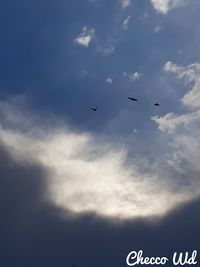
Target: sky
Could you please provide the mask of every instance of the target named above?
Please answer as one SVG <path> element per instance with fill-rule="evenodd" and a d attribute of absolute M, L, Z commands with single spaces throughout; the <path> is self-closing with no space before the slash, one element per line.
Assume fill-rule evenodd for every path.
<path fill-rule="evenodd" d="M 146 256 L 165 256 L 171 258 L 174 252 L 199 251 L 200 197 L 200 57 L 199 1 L 194 0 L 76 0 L 72 1 L 32 0 L 2 0 L 0 4 L 0 30 L 1 34 L 0 51 L 0 165 L 0 263 L 1 267 L 64 267 L 68 266 L 89 267 L 127 266 L 126 259 L 129 252 L 143 250 Z M 135 97 L 139 102 L 130 101 L 128 97 Z M 166 266 L 174 266 L 172 262 L 168 262 Z M 157 101 L 161 106 L 154 106 Z M 97 108 L 96 112 L 90 108 Z"/>

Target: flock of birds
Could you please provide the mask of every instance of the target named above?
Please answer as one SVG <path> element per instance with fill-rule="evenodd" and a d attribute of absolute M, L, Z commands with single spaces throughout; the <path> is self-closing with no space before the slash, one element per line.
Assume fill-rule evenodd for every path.
<path fill-rule="evenodd" d="M 136 102 L 139 101 L 139 100 L 133 97 L 128 97 L 129 100 L 132 101 Z M 96 112 L 97 111 L 97 107 L 91 107 L 90 110 Z M 155 105 L 153 106 L 157 106 L 157 107 L 161 105 L 157 102 L 153 104 Z"/>

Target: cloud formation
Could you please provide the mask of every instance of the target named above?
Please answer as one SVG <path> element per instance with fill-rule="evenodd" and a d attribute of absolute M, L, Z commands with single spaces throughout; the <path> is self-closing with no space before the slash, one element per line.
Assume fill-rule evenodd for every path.
<path fill-rule="evenodd" d="M 166 14 L 172 9 L 177 8 L 183 6 L 186 2 L 188 0 L 151 0 L 151 2 L 154 8 L 157 12 L 162 14 Z"/>
<path fill-rule="evenodd" d="M 110 35 L 108 36 L 107 37 L 107 38 L 99 40 L 98 41 L 97 52 L 105 56 L 108 56 L 114 53 L 115 49 L 115 47 L 116 39 L 111 37 Z"/>
<path fill-rule="evenodd" d="M 132 0 L 119 0 L 119 2 L 121 5 L 123 9 L 128 7 L 129 5 L 130 7 L 131 1 Z"/>
<path fill-rule="evenodd" d="M 117 1 L 98 0 L 94 1 L 51 1 L 48 6 L 42 1 L 18 1 L 16 9 L 16 0 L 4 1 L 0 26 L 2 34 L 1 53 L 0 140 L 0 267 L 32 267 L 79 266 L 111 266 L 120 267 L 125 265 L 125 257 L 131 249 L 144 249 L 145 255 L 160 256 L 176 251 L 188 251 L 199 248 L 200 201 L 194 198 L 199 196 L 199 108 L 196 99 L 198 88 L 198 65 L 192 66 L 191 62 L 199 61 L 199 29 L 193 26 L 199 24 L 198 1 L 192 1 L 188 8 L 168 9 L 169 17 L 157 14 L 148 1 L 130 1 L 132 5 L 125 8 Z M 82 36 L 82 44 L 73 40 L 80 37 L 85 24 L 88 32 L 91 28 L 97 29 L 90 41 Z M 16 98 L 4 100 L 5 96 L 25 93 L 30 94 L 34 102 L 33 107 L 27 98 Z M 169 55 L 174 60 L 166 65 L 166 72 L 160 78 L 160 67 Z M 127 32 L 123 27 L 123 21 L 128 15 L 132 15 Z M 129 76 L 137 71 L 141 76 L 141 80 L 132 82 Z M 153 32 L 156 26 L 164 27 L 162 33 L 157 35 Z M 139 99 L 138 104 L 127 101 L 129 95 Z M 105 78 L 113 78 L 113 85 L 105 84 Z M 98 105 L 98 112 L 90 112 L 89 108 Z M 149 118 L 156 115 L 158 120 L 155 124 Z M 184 103 L 184 97 L 191 92 L 194 97 L 187 98 Z M 161 104 L 159 108 L 154 107 L 155 100 Z M 188 66 L 174 64 L 175 59 L 180 63 Z M 127 77 L 122 76 L 123 70 L 127 71 Z M 151 217 L 155 215 L 161 216 L 160 220 Z"/>
<path fill-rule="evenodd" d="M 82 31 L 74 40 L 75 43 L 82 46 L 88 47 L 94 37 L 95 31 L 95 29 L 91 28 L 92 29 L 88 29 L 85 25 L 82 29 Z"/>
<path fill-rule="evenodd" d="M 97 261 L 102 266 L 106 265 L 123 266 L 125 262 L 125 257 L 130 250 L 143 248 L 150 255 L 166 255 L 173 249 L 183 251 L 198 248 L 199 244 L 199 229 L 200 219 L 199 208 L 200 202 L 198 199 L 180 208 L 175 210 L 161 220 L 149 221 L 145 219 L 129 221 L 121 224 L 114 224 L 109 221 L 93 215 L 75 216 L 71 213 L 67 213 L 61 209 L 54 207 L 48 200 L 45 194 L 46 178 L 48 175 L 48 171 L 37 164 L 20 164 L 24 162 L 15 161 L 5 147 L 1 143 L 0 150 L 0 181 L 1 185 L 0 190 L 0 232 L 1 238 L 0 240 L 1 256 L 0 262 L 2 266 L 7 267 L 13 266 L 20 267 L 22 266 L 39 267 L 71 266 L 73 262 L 77 266 L 93 266 Z M 185 234 L 185 229 L 188 229 L 189 234 Z M 115 253 L 115 257 L 109 256 Z"/>
<path fill-rule="evenodd" d="M 141 78 L 141 74 L 140 73 L 136 71 L 137 72 L 131 73 L 123 72 L 123 76 L 126 77 L 128 77 L 131 81 L 135 81 L 140 79 Z"/>
<path fill-rule="evenodd" d="M 112 78 L 109 77 L 105 79 L 105 82 L 109 84 L 112 84 L 113 83 Z"/>
<path fill-rule="evenodd" d="M 128 16 L 123 22 L 123 26 L 126 31 L 128 29 L 128 25 L 131 18 L 131 16 Z"/>
<path fill-rule="evenodd" d="M 183 114 L 179 114 L 169 113 L 162 117 L 157 116 L 153 118 L 158 125 L 160 130 L 164 132 L 175 133 L 182 126 L 180 134 L 185 133 L 195 135 L 197 130 L 199 132 L 199 124 L 200 118 L 199 120 L 200 110 L 200 64 L 198 63 L 191 64 L 185 67 L 180 65 L 175 64 L 168 60 L 164 67 L 164 71 L 167 73 L 174 74 L 179 81 L 183 80 L 186 86 L 191 86 L 191 89 L 187 91 L 184 95 L 180 100 L 184 107 L 187 108 L 186 112 Z"/>
<path fill-rule="evenodd" d="M 192 183 L 196 183 L 198 180 L 200 170 L 199 166 L 200 156 L 199 151 L 200 143 L 199 139 L 200 131 L 200 107 L 199 103 L 200 89 L 200 67 L 199 63 L 195 63 L 187 66 L 186 67 L 177 65 L 171 62 L 167 62 L 164 67 L 165 72 L 175 74 L 178 80 L 183 80 L 186 86 L 190 86 L 192 88 L 187 91 L 181 99 L 182 107 L 184 110 L 181 114 L 169 113 L 165 115 L 160 117 L 156 116 L 152 118 L 156 123 L 161 131 L 170 138 L 171 158 L 168 162 L 174 168 L 180 173 L 184 173 L 187 178 L 187 183 L 192 181 Z"/>
<path fill-rule="evenodd" d="M 130 79 L 133 81 L 141 79 L 140 78 L 140 74 L 137 72 L 134 73 L 130 75 Z"/>
<path fill-rule="evenodd" d="M 52 118 L 51 123 L 44 123 L 28 112 L 20 109 L 15 100 L 9 102 L 0 104 L 0 114 L 3 114 L 4 119 L 0 129 L 0 138 L 1 142 L 11 154 L 13 159 L 23 165 L 28 165 L 34 162 L 43 167 L 47 171 L 47 194 L 49 199 L 57 206 L 77 214 L 92 212 L 100 216 L 105 216 L 111 218 L 119 218 L 124 219 L 149 216 L 163 215 L 177 205 L 198 195 L 199 191 L 196 180 L 191 179 L 187 187 L 180 185 L 178 179 L 176 184 L 174 177 L 171 182 L 167 179 L 168 173 L 164 174 L 164 169 L 165 161 L 158 161 L 151 165 L 146 158 L 146 163 L 142 166 L 141 162 L 133 158 L 130 165 L 127 161 L 127 148 L 120 147 L 116 148 L 116 142 L 109 144 L 98 137 L 89 133 L 83 132 L 77 132 L 73 130 L 65 123 L 61 123 L 58 119 Z M 174 193 L 174 187 L 178 188 Z M 168 166 L 169 173 L 171 167 Z M 161 176 L 166 174 L 166 178 Z M 148 172 L 144 171 L 148 168 Z"/>
<path fill-rule="evenodd" d="M 198 63 L 191 64 L 185 67 L 175 64 L 170 61 L 165 64 L 164 69 L 165 72 L 172 73 L 176 75 L 178 79 L 182 80 L 183 78 L 186 83 L 187 84 L 191 85 L 193 82 L 193 86 L 192 89 L 187 92 L 181 100 L 184 105 L 189 107 L 193 109 L 198 108 L 200 107 L 200 64 Z"/>

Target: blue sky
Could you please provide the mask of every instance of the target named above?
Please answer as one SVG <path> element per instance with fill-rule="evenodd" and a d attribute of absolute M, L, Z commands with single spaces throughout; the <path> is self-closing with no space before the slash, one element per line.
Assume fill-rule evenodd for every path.
<path fill-rule="evenodd" d="M 113 264 L 110 254 L 117 253 L 114 266 L 123 266 L 125 257 L 129 250 L 144 247 L 149 253 L 160 254 L 169 254 L 174 250 L 187 250 L 198 249 L 197 226 L 200 218 L 198 207 L 200 191 L 199 186 L 200 81 L 199 14 L 200 4 L 194 0 L 119 0 L 31 1 L 3 1 L 0 5 L 0 30 L 1 34 L 0 51 L 0 138 L 1 142 L 0 155 L 0 167 L 2 175 L 2 215 L 4 219 L 0 225 L 3 236 L 0 246 L 5 256 L 2 260 L 2 266 L 33 266 L 65 266 L 74 263 L 80 266 L 91 266 L 101 257 L 99 266 L 109 266 Z M 185 242 L 175 242 L 172 232 L 178 230 L 177 239 L 181 239 L 185 232 L 185 227 L 191 230 L 191 237 L 186 235 Z M 130 102 L 129 96 L 137 98 L 139 102 Z M 90 111 L 90 107 L 98 107 L 97 112 Z M 142 234 L 137 235 L 132 244 L 132 240 L 136 231 Z M 194 218 L 194 222 L 187 223 L 188 217 Z M 165 243 L 160 247 L 162 241 L 160 235 L 164 237 Z M 154 235 L 157 242 L 151 247 Z M 154 106 L 154 102 L 160 102 L 160 107 Z M 94 254 L 91 258 L 91 250 Z"/>

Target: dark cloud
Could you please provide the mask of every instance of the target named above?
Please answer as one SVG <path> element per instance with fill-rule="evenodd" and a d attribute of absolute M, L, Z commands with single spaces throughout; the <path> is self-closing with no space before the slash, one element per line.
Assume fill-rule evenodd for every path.
<path fill-rule="evenodd" d="M 199 243 L 199 234 L 200 212 L 199 208 L 200 200 L 198 199 L 175 210 L 164 218 L 159 220 L 149 218 L 149 220 L 140 219 L 132 221 L 122 222 L 114 222 L 91 215 L 74 216 L 55 207 L 47 201 L 45 181 L 48 172 L 41 167 L 35 164 L 24 165 L 16 161 L 9 154 L 4 146 L 0 146 L 0 211 L 0 249 L 1 253 L 0 262 L 1 266 L 8 267 L 14 266 L 18 267 L 69 266 L 74 263 L 80 266 L 125 266 L 125 258 L 129 251 L 143 249 L 145 254 L 149 256 L 171 256 L 174 251 L 189 251 L 200 248 Z"/>

